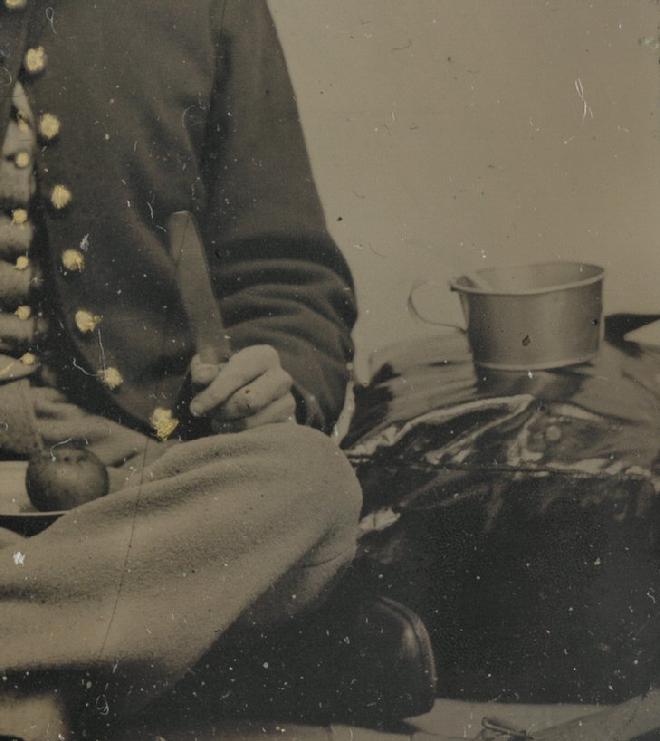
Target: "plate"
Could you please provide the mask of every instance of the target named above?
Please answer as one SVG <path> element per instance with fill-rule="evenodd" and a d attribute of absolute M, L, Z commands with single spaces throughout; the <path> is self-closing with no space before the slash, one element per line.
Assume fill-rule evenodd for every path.
<path fill-rule="evenodd" d="M 33 535 L 42 531 L 64 514 L 64 511 L 41 512 L 36 509 L 29 500 L 25 484 L 25 475 L 27 467 L 27 461 L 0 461 L 0 527 L 4 527 L 23 535 Z"/>

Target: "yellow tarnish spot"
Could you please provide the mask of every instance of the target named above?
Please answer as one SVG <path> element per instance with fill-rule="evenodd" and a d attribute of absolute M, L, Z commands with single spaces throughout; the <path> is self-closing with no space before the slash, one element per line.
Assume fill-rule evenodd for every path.
<path fill-rule="evenodd" d="M 124 379 L 119 371 L 116 368 L 110 367 L 99 372 L 99 375 L 102 381 L 109 389 L 113 390 L 117 388 L 122 384 Z"/>
<path fill-rule="evenodd" d="M 95 330 L 98 325 L 102 320 L 102 316 L 95 315 L 85 310 L 78 310 L 75 315 L 75 322 L 78 329 L 81 333 L 89 333 Z"/>
<path fill-rule="evenodd" d="M 17 153 L 15 157 L 15 162 L 16 166 L 20 169 L 28 168 L 31 162 L 31 158 L 28 152 L 22 151 Z"/>
<path fill-rule="evenodd" d="M 152 426 L 155 432 L 156 436 L 159 440 L 164 440 L 168 439 L 179 425 L 179 421 L 172 416 L 171 410 L 160 408 L 156 408 L 152 414 L 150 420 Z"/>
<path fill-rule="evenodd" d="M 28 214 L 27 210 L 22 208 L 12 210 L 12 223 L 15 225 L 22 225 L 27 223 L 28 219 Z"/>
<path fill-rule="evenodd" d="M 4 0 L 5 7 L 10 10 L 17 10 L 25 8 L 27 4 L 27 0 Z"/>
<path fill-rule="evenodd" d="M 35 365 L 37 362 L 37 356 L 32 353 L 28 352 L 21 356 L 20 361 L 25 365 Z"/>
<path fill-rule="evenodd" d="M 72 199 L 72 193 L 66 186 L 59 184 L 54 186 L 51 192 L 51 204 L 58 210 L 64 209 L 65 207 L 69 205 Z"/>
<path fill-rule="evenodd" d="M 27 71 L 32 74 L 36 74 L 42 72 L 46 66 L 46 53 L 44 47 L 37 47 L 26 50 L 24 65 Z"/>
<path fill-rule="evenodd" d="M 32 310 L 30 306 L 26 305 L 21 305 L 16 309 L 15 314 L 19 319 L 24 320 L 28 320 L 32 315 Z"/>
<path fill-rule="evenodd" d="M 67 270 L 77 272 L 83 272 L 85 265 L 85 258 L 82 252 L 76 249 L 67 249 L 62 254 L 61 258 L 63 266 Z"/>
<path fill-rule="evenodd" d="M 53 114 L 48 113 L 41 115 L 39 122 L 39 132 L 42 137 L 47 140 L 51 140 L 58 136 L 61 126 L 59 118 Z"/>
<path fill-rule="evenodd" d="M 15 268 L 19 270 L 25 270 L 29 268 L 30 264 L 29 258 L 23 255 L 18 257 L 15 264 Z"/>

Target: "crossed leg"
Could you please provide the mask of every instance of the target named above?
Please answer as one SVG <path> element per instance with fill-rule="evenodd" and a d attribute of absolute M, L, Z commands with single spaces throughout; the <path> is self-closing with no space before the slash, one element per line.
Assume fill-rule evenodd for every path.
<path fill-rule="evenodd" d="M 0 685 L 0 701 L 10 710 L 18 695 L 29 695 L 38 677 L 76 677 L 75 698 L 114 715 L 130 713 L 174 683 L 238 619 L 250 622 L 279 621 L 311 606 L 341 568 L 353 558 L 361 494 L 350 465 L 335 445 L 322 434 L 296 425 L 268 425 L 251 431 L 174 444 L 151 464 L 132 473 L 122 489 L 66 514 L 39 536 L 23 538 L 0 528 L 0 667 L 6 678 Z M 11 723 L 11 713 L 0 712 L 0 733 L 20 734 L 20 730 L 3 726 Z"/>

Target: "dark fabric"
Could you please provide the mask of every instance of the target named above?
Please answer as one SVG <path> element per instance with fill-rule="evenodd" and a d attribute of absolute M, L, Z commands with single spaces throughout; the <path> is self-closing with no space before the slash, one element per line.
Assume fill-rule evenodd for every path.
<path fill-rule="evenodd" d="M 613 702 L 644 691 L 658 678 L 660 665 L 660 537 L 660 354 L 623 341 L 621 335 L 635 326 L 634 318 L 615 317 L 607 321 L 607 340 L 594 363 L 549 372 L 497 373 L 474 368 L 465 337 L 459 334 L 409 342 L 383 351 L 372 384 L 357 393 L 356 413 L 345 446 L 365 492 L 361 563 L 367 578 L 422 614 L 434 637 L 442 692 L 456 697 L 543 701 Z"/>
<path fill-rule="evenodd" d="M 134 426 L 144 424 L 155 407 L 172 407 L 183 388 L 192 349 L 168 251 L 166 220 L 174 210 L 194 211 L 204 234 L 213 275 L 236 350 L 254 342 L 274 344 L 296 382 L 302 422 L 330 430 L 343 405 L 347 363 L 352 354 L 350 332 L 355 316 L 352 282 L 346 263 L 328 234 L 313 181 L 287 69 L 265 0 L 201 0 L 195 3 L 157 2 L 59 3 L 50 25 L 47 1 L 34 0 L 24 12 L 1 9 L 0 48 L 6 51 L 7 78 L 22 80 L 35 115 L 55 114 L 61 122 L 60 136 L 43 144 L 37 162 L 37 174 L 44 203 L 37 215 L 49 239 L 43 247 L 53 304 L 62 326 L 51 351 L 63 367 L 60 388 L 89 410 Z M 20 69 L 26 46 L 45 48 L 48 62 L 45 71 L 35 77 Z M 60 254 L 70 247 L 83 250 L 88 268 L 81 274 L 63 270 Z M 102 365 L 117 368 L 126 381 L 110 393 L 92 378 Z M 75 311 L 81 308 L 104 317 L 97 331 L 82 336 L 75 327 Z M 70 188 L 73 198 L 70 206 L 57 211 L 48 196 L 58 183 Z M 5 127 L 11 87 L 0 89 L 0 120 Z"/>

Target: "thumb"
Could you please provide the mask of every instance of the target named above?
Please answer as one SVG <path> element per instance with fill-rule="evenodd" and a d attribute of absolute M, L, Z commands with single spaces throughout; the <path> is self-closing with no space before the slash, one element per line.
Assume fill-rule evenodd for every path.
<path fill-rule="evenodd" d="M 220 364 L 204 362 L 202 360 L 198 354 L 192 357 L 191 366 L 191 380 L 194 385 L 208 386 L 218 375 L 221 368 Z"/>

